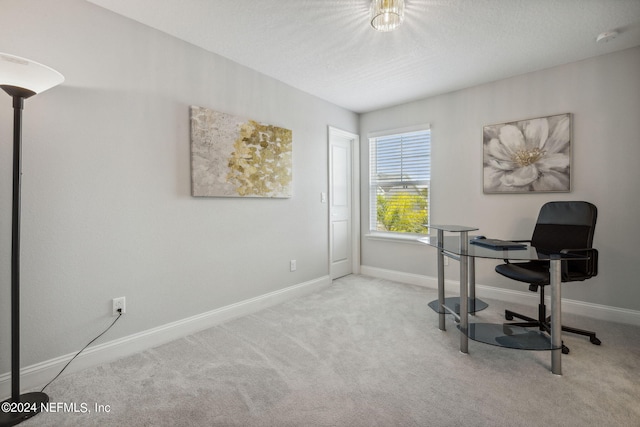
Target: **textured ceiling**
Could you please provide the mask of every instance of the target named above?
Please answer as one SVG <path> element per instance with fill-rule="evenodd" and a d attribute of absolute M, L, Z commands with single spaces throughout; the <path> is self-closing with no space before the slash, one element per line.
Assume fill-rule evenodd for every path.
<path fill-rule="evenodd" d="M 640 0 L 406 0 L 405 23 L 392 33 L 378 33 L 369 24 L 369 0 L 88 0 L 93 3 L 189 42 L 352 111 L 364 112 L 423 98 L 640 45 Z M 606 43 L 595 43 L 598 33 L 612 30 L 620 32 L 616 38 Z"/>

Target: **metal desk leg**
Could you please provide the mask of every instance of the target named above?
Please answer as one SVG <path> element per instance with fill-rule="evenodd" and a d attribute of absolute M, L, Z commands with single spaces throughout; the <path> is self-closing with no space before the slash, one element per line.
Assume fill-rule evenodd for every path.
<path fill-rule="evenodd" d="M 469 267 L 469 278 L 468 276 L 469 284 L 469 300 L 471 305 L 469 308 L 473 315 L 475 315 L 476 309 L 475 283 L 475 257 L 472 257 L 470 260 L 468 267 Z"/>
<path fill-rule="evenodd" d="M 460 250 L 461 248 L 460 265 L 460 351 L 463 353 L 468 353 L 468 290 L 469 257 L 467 256 L 468 250 L 468 232 L 460 232 Z"/>
<path fill-rule="evenodd" d="M 437 230 L 438 245 L 437 258 L 438 287 L 438 305 L 439 327 L 440 330 L 444 331 L 446 330 L 445 321 L 445 311 L 443 307 L 445 303 L 444 274 L 444 256 L 442 251 L 444 235 L 444 230 Z"/>
<path fill-rule="evenodd" d="M 562 375 L 561 361 L 562 349 L 561 296 L 561 259 L 559 255 L 552 255 L 550 263 L 551 306 L 551 315 L 550 326 L 551 330 L 552 358 L 551 362 L 553 374 Z"/>

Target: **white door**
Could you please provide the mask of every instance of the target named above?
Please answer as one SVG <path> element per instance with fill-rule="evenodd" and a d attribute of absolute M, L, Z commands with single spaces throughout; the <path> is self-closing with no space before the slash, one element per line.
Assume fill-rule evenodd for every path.
<path fill-rule="evenodd" d="M 354 227 L 354 204 L 357 204 L 357 200 L 354 196 L 354 162 L 354 153 L 359 136 L 333 128 L 329 128 L 329 193 L 330 275 L 333 279 L 357 272 L 359 259 L 359 241 L 357 237 L 358 229 Z"/>

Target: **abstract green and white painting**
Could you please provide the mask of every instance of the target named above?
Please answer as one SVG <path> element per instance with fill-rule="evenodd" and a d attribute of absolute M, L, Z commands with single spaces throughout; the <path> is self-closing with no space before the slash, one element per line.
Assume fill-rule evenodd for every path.
<path fill-rule="evenodd" d="M 292 131 L 287 129 L 224 113 L 201 107 L 190 106 L 192 194 L 197 197 L 246 197 L 289 198 L 292 194 Z"/>

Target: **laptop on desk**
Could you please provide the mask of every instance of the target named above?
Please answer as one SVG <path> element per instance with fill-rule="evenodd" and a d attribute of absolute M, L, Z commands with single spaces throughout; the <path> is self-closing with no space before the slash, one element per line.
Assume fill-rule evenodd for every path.
<path fill-rule="evenodd" d="M 497 239 L 479 238 L 470 239 L 470 243 L 476 245 L 496 250 L 505 250 L 522 249 L 526 249 L 527 245 L 523 243 L 516 242 Z"/>

